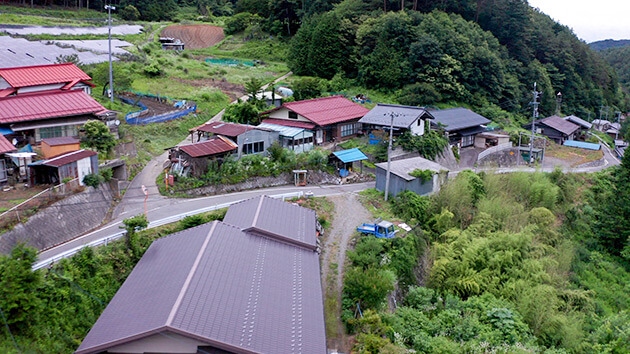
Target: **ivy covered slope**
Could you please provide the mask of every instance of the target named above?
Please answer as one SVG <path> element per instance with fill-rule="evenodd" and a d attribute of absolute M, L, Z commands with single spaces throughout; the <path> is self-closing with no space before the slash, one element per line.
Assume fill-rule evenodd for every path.
<path fill-rule="evenodd" d="M 378 210 L 417 228 L 403 236 L 388 240 L 360 236 L 353 251 L 348 254 L 350 265 L 344 277 L 342 317 L 349 333 L 356 334 L 355 352 L 405 353 L 407 349 L 428 353 L 537 352 L 562 353 L 621 353 L 630 351 L 630 234 L 630 189 L 630 154 L 621 167 L 593 175 L 566 175 L 558 171 L 551 173 L 488 175 L 464 171 L 432 197 L 421 197 L 411 192 L 402 192 Z M 372 193 L 365 193 L 364 198 L 375 198 Z"/>
<path fill-rule="evenodd" d="M 562 92 L 564 113 L 585 115 L 601 105 L 620 106 L 624 100 L 615 72 L 601 58 L 567 28 L 529 6 L 525 0 L 498 0 L 490 2 L 477 0 L 402 2 L 346 0 L 335 5 L 334 9 L 305 18 L 303 24 L 290 43 L 289 66 L 296 74 L 317 76 L 329 79 L 338 74 L 363 86 L 397 92 L 398 99 L 402 104 L 427 105 L 448 102 L 473 106 L 493 120 L 508 118 L 514 123 L 518 123 L 518 116 L 528 112 L 533 82 L 537 82 L 542 95 L 541 116 L 554 114 L 557 92 Z M 407 4 L 406 11 L 398 11 L 400 3 Z M 417 3 L 417 11 L 412 10 L 413 3 Z M 388 12 L 382 11 L 385 4 Z"/>

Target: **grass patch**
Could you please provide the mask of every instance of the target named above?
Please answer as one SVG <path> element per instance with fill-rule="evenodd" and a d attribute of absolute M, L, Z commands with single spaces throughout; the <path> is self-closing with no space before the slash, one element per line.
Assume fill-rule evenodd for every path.
<path fill-rule="evenodd" d="M 5 24 L 33 25 L 46 26 L 68 26 L 83 27 L 104 25 L 97 22 L 89 22 L 68 18 L 59 18 L 28 15 L 8 13 L 0 13 L 0 23 Z"/>
<path fill-rule="evenodd" d="M 396 217 L 392 209 L 392 206 L 390 202 L 384 200 L 384 193 L 372 188 L 359 192 L 360 197 L 359 199 L 366 209 L 372 213 L 372 215 L 375 219 L 379 217 L 383 219 L 391 222 L 396 221 L 403 221 Z M 369 220 L 364 221 L 369 223 Z"/>
<path fill-rule="evenodd" d="M 89 9 L 71 9 L 60 7 L 48 7 L 50 6 L 42 7 L 37 6 L 33 8 L 29 7 L 16 6 L 4 5 L 0 5 L 0 12 L 6 12 L 16 14 L 23 14 L 47 17 L 54 17 L 72 19 L 105 19 L 109 16 L 107 13 Z M 116 14 L 112 13 L 112 18 L 116 18 Z"/>
<path fill-rule="evenodd" d="M 311 209 L 315 211 L 318 218 L 318 220 L 324 229 L 328 229 L 333 221 L 335 213 L 335 207 L 333 202 L 324 197 L 314 197 L 310 198 L 305 198 L 295 201 L 302 206 Z"/>
<path fill-rule="evenodd" d="M 245 40 L 242 34 L 228 36 L 220 43 L 216 46 L 190 51 L 196 55 L 200 55 L 226 57 L 246 59 L 253 59 L 276 62 L 281 62 L 285 60 L 288 54 L 288 40 L 275 38 L 271 39 L 262 39 Z"/>
<path fill-rule="evenodd" d="M 552 157 L 564 160 L 570 163 L 572 168 L 573 167 L 586 163 L 596 161 L 603 158 L 603 150 L 590 150 L 572 147 L 565 146 L 554 143 L 550 143 L 547 147 L 545 152 L 547 157 Z"/>

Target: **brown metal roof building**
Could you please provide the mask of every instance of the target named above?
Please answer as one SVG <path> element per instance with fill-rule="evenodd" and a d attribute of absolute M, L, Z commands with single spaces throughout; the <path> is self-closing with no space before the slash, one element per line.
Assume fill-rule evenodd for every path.
<path fill-rule="evenodd" d="M 143 353 L 147 352 L 210 353 L 326 353 L 326 344 L 322 294 L 318 253 L 287 241 L 294 238 L 311 241 L 314 237 L 314 214 L 287 203 L 285 207 L 265 196 L 238 204 L 229 210 L 225 222 L 215 221 L 158 239 L 152 244 L 99 318 L 78 349 L 76 353 Z M 274 231 L 265 234 L 228 224 L 230 220 Z M 275 227 L 280 219 L 288 221 L 288 226 Z"/>

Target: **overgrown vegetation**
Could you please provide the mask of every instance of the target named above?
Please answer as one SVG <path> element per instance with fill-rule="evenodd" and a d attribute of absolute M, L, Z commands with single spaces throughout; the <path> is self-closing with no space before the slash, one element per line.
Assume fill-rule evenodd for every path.
<path fill-rule="evenodd" d="M 433 160 L 437 157 L 443 154 L 444 150 L 449 144 L 446 138 L 436 131 L 430 131 L 420 136 L 411 134 L 408 130 L 396 140 L 396 144 L 402 147 L 404 150 L 418 152 L 423 157 L 430 160 Z"/>
<path fill-rule="evenodd" d="M 624 166 L 590 176 L 563 174 L 559 169 L 552 173 L 489 175 L 463 171 L 432 197 L 420 197 L 411 192 L 400 193 L 388 203 L 364 196 L 363 200 L 386 210 L 410 225 L 418 225 L 425 231 L 421 235 L 416 230 L 396 242 L 407 242 L 394 257 L 388 250 L 390 240 L 362 237 L 348 257 L 352 265 L 344 281 L 344 320 L 350 332 L 357 334 L 354 351 L 397 352 L 406 348 L 422 352 L 513 352 L 554 350 L 558 352 L 627 352 L 630 329 L 628 325 L 630 299 L 624 289 L 630 280 L 626 225 L 627 205 L 630 164 L 629 158 L 624 160 Z M 365 286 L 367 279 L 375 279 L 370 287 Z M 398 300 L 395 307 L 392 296 Z"/>

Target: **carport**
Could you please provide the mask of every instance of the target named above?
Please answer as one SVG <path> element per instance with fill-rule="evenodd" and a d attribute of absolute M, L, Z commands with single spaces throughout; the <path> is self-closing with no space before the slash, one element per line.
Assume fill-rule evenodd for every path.
<path fill-rule="evenodd" d="M 331 156 L 331 160 L 335 166 L 339 169 L 340 174 L 341 178 L 347 176 L 352 170 L 354 162 L 360 161 L 360 170 L 362 174 L 363 166 L 362 161 L 369 158 L 361 151 L 357 148 L 350 149 L 334 152 Z"/>

